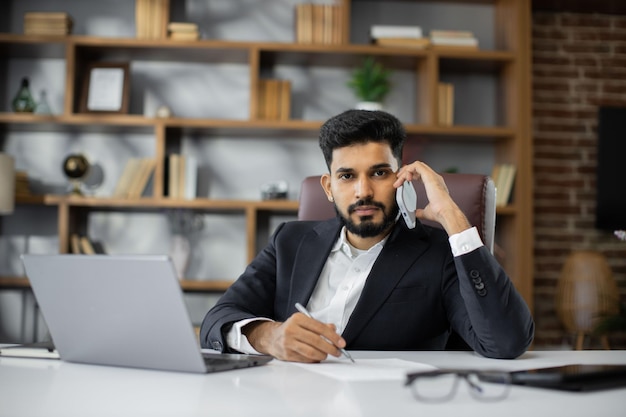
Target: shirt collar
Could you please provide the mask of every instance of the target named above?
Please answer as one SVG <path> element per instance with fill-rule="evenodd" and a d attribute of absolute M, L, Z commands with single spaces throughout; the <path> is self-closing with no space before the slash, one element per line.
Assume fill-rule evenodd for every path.
<path fill-rule="evenodd" d="M 351 256 L 352 252 L 350 248 L 351 246 L 347 239 L 347 230 L 344 224 L 342 228 L 338 238 L 331 250 L 331 253 L 337 252 L 341 250 L 347 255 Z M 388 239 L 390 234 L 388 234 L 385 238 L 370 248 L 368 251 L 369 252 L 376 250 L 381 250 L 384 245 Z"/>

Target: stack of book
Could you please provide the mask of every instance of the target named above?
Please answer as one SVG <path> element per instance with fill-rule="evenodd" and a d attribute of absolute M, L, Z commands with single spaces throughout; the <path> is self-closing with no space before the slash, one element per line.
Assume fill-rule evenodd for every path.
<path fill-rule="evenodd" d="M 130 158 L 123 171 L 114 190 L 113 197 L 135 199 L 140 198 L 147 187 L 148 182 L 154 171 L 156 166 L 156 160 L 149 158 Z"/>
<path fill-rule="evenodd" d="M 296 43 L 321 44 L 341 44 L 345 43 L 342 21 L 342 7 L 330 4 L 323 4 L 301 3 L 296 6 Z"/>
<path fill-rule="evenodd" d="M 15 196 L 27 196 L 31 195 L 29 183 L 29 179 L 27 173 L 24 171 L 15 171 Z"/>
<path fill-rule="evenodd" d="M 446 126 L 450 126 L 453 124 L 453 120 L 454 114 L 453 115 L 454 103 L 454 88 L 453 84 L 440 82 L 437 87 L 438 119 L 438 124 Z"/>
<path fill-rule="evenodd" d="M 24 16 L 24 33 L 28 35 L 66 35 L 71 33 L 73 24 L 72 18 L 66 12 L 27 12 Z"/>
<path fill-rule="evenodd" d="M 506 206 L 510 199 L 513 187 L 514 180 L 516 172 L 516 167 L 512 164 L 505 163 L 503 164 L 494 165 L 491 176 L 494 182 L 496 189 L 496 206 Z"/>
<path fill-rule="evenodd" d="M 430 33 L 430 40 L 433 46 L 439 48 L 457 48 L 478 49 L 478 40 L 475 38 L 473 33 L 469 31 L 439 30 L 432 30 Z"/>
<path fill-rule="evenodd" d="M 84 236 L 80 236 L 77 234 L 71 234 L 70 239 L 71 253 L 76 254 L 86 254 L 90 255 L 97 254 L 105 254 L 104 248 L 101 243 L 97 242 L 92 242 L 88 237 Z"/>
<path fill-rule="evenodd" d="M 420 49 L 427 48 L 430 44 L 430 39 L 423 37 L 421 26 L 415 26 L 381 25 L 375 25 L 370 28 L 370 35 L 371 43 L 382 46 L 396 47 L 415 48 Z"/>
<path fill-rule="evenodd" d="M 198 25 L 194 23 L 182 22 L 170 22 L 167 26 L 168 31 L 170 39 L 175 40 L 195 40 L 199 39 L 199 34 Z"/>
<path fill-rule="evenodd" d="M 169 20 L 169 0 L 136 0 L 135 20 L 136 22 L 136 36 L 140 39 L 163 39 L 167 37 L 167 24 Z"/>
<path fill-rule="evenodd" d="M 260 79 L 257 100 L 257 119 L 268 120 L 289 120 L 290 116 L 291 100 L 291 84 L 289 80 L 269 79 Z"/>
<path fill-rule="evenodd" d="M 197 197 L 197 160 L 193 155 L 171 154 L 167 157 L 166 170 L 166 196 L 175 199 L 186 199 L 191 200 Z"/>

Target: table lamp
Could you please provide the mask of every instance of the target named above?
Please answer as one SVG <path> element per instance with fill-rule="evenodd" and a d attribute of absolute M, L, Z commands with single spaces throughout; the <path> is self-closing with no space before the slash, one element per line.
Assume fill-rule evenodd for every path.
<path fill-rule="evenodd" d="M 15 180 L 14 159 L 9 155 L 4 153 L 0 153 L 0 215 L 10 214 L 14 211 L 15 189 Z"/>
<path fill-rule="evenodd" d="M 619 294 L 618 287 L 606 258 L 602 253 L 593 251 L 576 251 L 569 256 L 564 264 L 558 284 L 556 296 L 556 307 L 557 313 L 563 324 L 568 331 L 576 334 L 576 349 L 581 350 L 583 346 L 585 335 L 592 335 L 600 319 L 604 316 L 616 313 L 619 306 Z M 606 334 L 600 337 L 605 349 L 610 349 Z"/>

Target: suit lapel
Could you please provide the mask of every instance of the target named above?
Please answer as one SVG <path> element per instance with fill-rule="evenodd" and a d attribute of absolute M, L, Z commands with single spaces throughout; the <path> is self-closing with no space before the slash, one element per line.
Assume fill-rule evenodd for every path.
<path fill-rule="evenodd" d="M 406 272 L 428 247 L 427 236 L 426 232 L 419 222 L 416 229 L 411 231 L 398 223 L 389 238 L 373 266 L 358 302 L 344 330 L 343 335 L 348 344 L 352 341 L 377 312 Z"/>
<path fill-rule="evenodd" d="M 290 293 L 288 300 L 286 315 L 287 317 L 296 311 L 295 304 L 297 302 L 306 305 L 313 291 L 330 252 L 339 235 L 342 225 L 338 218 L 332 221 L 322 222 L 305 235 L 302 239 L 295 258 L 295 262 L 292 272 Z"/>

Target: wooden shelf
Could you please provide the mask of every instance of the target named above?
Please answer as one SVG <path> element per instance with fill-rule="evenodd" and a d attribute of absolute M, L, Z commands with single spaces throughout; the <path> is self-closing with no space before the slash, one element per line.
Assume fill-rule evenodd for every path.
<path fill-rule="evenodd" d="M 12 277 L 6 276 L 8 277 L 0 277 L 0 288 L 8 289 L 12 288 L 17 289 L 25 289 L 30 288 L 29 280 L 25 277 Z"/>
<path fill-rule="evenodd" d="M 43 195 L 23 195 L 19 194 L 15 196 L 15 201 L 17 204 L 32 205 L 41 205 L 45 204 L 45 196 Z"/>
<path fill-rule="evenodd" d="M 112 198 L 89 197 L 60 195 L 46 195 L 43 199 L 44 204 L 49 205 L 66 205 L 76 207 L 87 207 L 96 209 L 101 208 L 136 208 L 143 209 L 176 208 L 236 211 L 254 210 L 294 212 L 298 209 L 298 201 L 290 200 L 269 200 L 265 201 L 247 200 L 219 200 L 200 198 L 191 200 L 162 198 L 144 198 L 134 199 Z"/>
<path fill-rule="evenodd" d="M 4 125 L 16 130 L 59 130 L 82 129 L 86 131 L 101 130 L 107 131 L 116 130 L 126 130 L 136 128 L 148 132 L 156 126 L 160 126 L 171 129 L 180 129 L 187 132 L 195 132 L 199 131 L 233 135 L 253 132 L 262 136 L 275 136 L 277 132 L 303 134 L 309 137 L 317 135 L 324 121 L 290 120 L 285 121 L 263 120 L 241 120 L 185 118 L 177 117 L 162 119 L 152 118 L 136 115 L 101 115 L 89 114 L 57 115 L 44 115 L 13 113 L 0 113 L 0 125 Z M 494 139 L 506 139 L 515 136 L 515 129 L 506 127 L 474 126 L 462 126 L 458 125 L 450 126 L 408 124 L 404 126 L 408 134 L 417 134 L 433 136 L 460 138 L 464 137 L 473 138 L 480 137 Z"/>
<path fill-rule="evenodd" d="M 233 281 L 223 280 L 181 280 L 180 283 L 182 290 L 188 292 L 201 292 L 205 293 L 218 292 L 218 293 L 223 292 L 231 286 Z M 0 288 L 5 289 L 30 289 L 30 284 L 28 278 L 24 277 L 0 277 Z"/>

